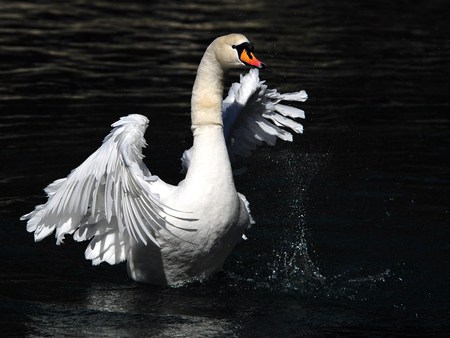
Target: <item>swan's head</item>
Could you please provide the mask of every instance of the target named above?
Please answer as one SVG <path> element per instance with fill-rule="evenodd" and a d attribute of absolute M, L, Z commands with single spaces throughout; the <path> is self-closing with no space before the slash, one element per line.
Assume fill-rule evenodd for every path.
<path fill-rule="evenodd" d="M 253 45 L 250 42 L 243 34 L 230 34 L 219 37 L 214 40 L 210 47 L 212 47 L 216 58 L 224 68 L 234 68 L 253 67 L 261 69 L 266 68 L 266 65 L 255 57 L 253 53 L 254 49 Z"/>

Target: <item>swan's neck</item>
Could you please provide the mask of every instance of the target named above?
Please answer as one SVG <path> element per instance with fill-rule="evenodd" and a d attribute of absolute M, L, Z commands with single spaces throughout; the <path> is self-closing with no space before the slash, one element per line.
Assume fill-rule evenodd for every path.
<path fill-rule="evenodd" d="M 225 192 L 234 191 L 234 186 L 230 162 L 224 137 L 221 107 L 222 103 L 223 82 L 224 72 L 222 67 L 215 58 L 213 49 L 210 45 L 207 49 L 200 63 L 192 92 L 191 109 L 192 128 L 194 139 L 193 151 L 191 160 L 185 181 L 185 187 L 191 187 L 195 191 L 202 194 L 204 198 L 214 200 L 213 196 L 216 194 L 222 194 Z M 234 196 L 230 192 L 229 196 Z"/>
<path fill-rule="evenodd" d="M 199 65 L 195 82 L 193 87 L 191 103 L 191 112 L 192 128 L 195 129 L 203 125 L 222 125 L 222 114 L 221 110 L 223 90 L 223 82 L 224 72 L 222 67 L 216 59 L 213 50 L 210 45 L 207 49 Z"/>

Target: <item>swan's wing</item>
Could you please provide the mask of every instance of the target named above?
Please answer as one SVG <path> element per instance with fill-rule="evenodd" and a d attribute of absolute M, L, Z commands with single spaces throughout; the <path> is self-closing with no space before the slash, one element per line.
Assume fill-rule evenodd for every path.
<path fill-rule="evenodd" d="M 241 76 L 240 82 L 232 84 L 227 97 L 223 101 L 222 113 L 224 126 L 224 133 L 227 143 L 229 155 L 232 162 L 236 156 L 248 157 L 256 147 L 264 143 L 274 145 L 277 139 L 292 141 L 293 137 L 292 132 L 303 133 L 303 126 L 295 120 L 305 117 L 304 111 L 298 108 L 282 104 L 281 101 L 290 101 L 305 102 L 308 97 L 304 90 L 296 92 L 281 94 L 275 89 L 269 89 L 264 81 L 260 81 L 258 69 L 251 69 L 245 76 Z M 189 166 L 192 148 L 183 152 L 182 161 L 183 170 L 186 171 Z"/>
<path fill-rule="evenodd" d="M 134 114 L 122 118 L 111 126 L 115 127 L 103 142 L 102 146 L 77 168 L 71 172 L 67 178 L 56 180 L 45 189 L 49 199 L 45 204 L 37 206 L 34 211 L 22 217 L 23 220 L 27 219 L 27 230 L 34 233 L 35 241 L 40 241 L 56 230 L 56 240 L 59 245 L 63 240 L 65 234 L 73 234 L 74 239 L 79 241 L 92 239 L 86 251 L 86 258 L 93 260 L 93 265 L 105 261 L 113 265 L 126 259 L 127 244 L 132 240 L 146 244 L 149 240 L 159 246 L 156 238 L 159 231 L 170 231 L 171 224 L 164 219 L 171 210 L 161 204 L 157 191 L 151 185 L 160 178 L 151 175 L 143 162 L 142 147 L 146 146 L 144 135 L 148 122 L 147 117 Z"/>
<path fill-rule="evenodd" d="M 293 140 L 292 132 L 303 133 L 303 126 L 295 120 L 305 118 L 304 110 L 283 104 L 282 101 L 292 101 L 305 102 L 308 97 L 304 90 L 297 92 L 281 94 L 275 89 L 269 89 L 264 81 L 260 81 L 258 69 L 251 69 L 247 75 L 241 77 L 240 83 L 233 83 L 226 98 L 223 102 L 223 111 L 224 131 L 227 142 L 230 158 L 234 160 L 235 156 L 248 157 L 256 147 L 264 142 L 270 145 L 275 145 L 277 138 L 288 142 Z"/>

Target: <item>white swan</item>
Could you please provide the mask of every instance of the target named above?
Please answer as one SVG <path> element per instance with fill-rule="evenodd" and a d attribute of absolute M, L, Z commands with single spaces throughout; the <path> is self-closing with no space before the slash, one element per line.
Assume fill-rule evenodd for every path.
<path fill-rule="evenodd" d="M 56 230 L 57 245 L 64 241 L 64 234 L 72 234 L 76 241 L 91 240 L 84 255 L 95 265 L 104 262 L 115 264 L 126 260 L 129 276 L 135 280 L 154 284 L 171 285 L 208 277 L 220 268 L 226 258 L 252 222 L 246 199 L 236 191 L 230 160 L 237 156 L 247 156 L 259 144 L 263 142 L 273 145 L 277 138 L 292 140 L 292 136 L 283 126 L 302 133 L 302 126 L 291 118 L 304 118 L 303 110 L 280 104 L 281 100 L 304 101 L 308 98 L 304 91 L 286 94 L 271 90 L 259 80 L 257 69 L 253 69 L 237 83 L 233 84 L 226 99 L 222 102 L 223 78 L 225 70 L 238 67 L 266 67 L 253 55 L 253 47 L 244 35 L 232 34 L 215 39 L 207 48 L 199 66 L 192 94 L 192 130 L 194 137 L 193 147 L 182 155 L 183 168 L 187 171 L 185 179 L 176 186 L 169 185 L 156 176 L 152 175 L 143 162 L 142 147 L 146 146 L 144 135 L 148 122 L 146 117 L 136 114 L 123 117 L 111 126 L 115 127 L 104 140 L 102 146 L 66 178 L 57 180 L 44 189 L 49 197 L 47 202 L 20 219 L 27 220 L 27 230 L 34 233 L 35 242 L 41 240 Z"/>

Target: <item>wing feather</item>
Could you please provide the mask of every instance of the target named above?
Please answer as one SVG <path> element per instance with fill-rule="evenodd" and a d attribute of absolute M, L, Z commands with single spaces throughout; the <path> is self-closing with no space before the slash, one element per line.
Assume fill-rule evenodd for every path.
<path fill-rule="evenodd" d="M 174 225 L 166 220 L 166 216 L 178 217 L 173 215 L 174 211 L 161 203 L 157 194 L 151 190 L 151 184 L 160 179 L 152 176 L 143 162 L 142 148 L 147 145 L 143 136 L 149 121 L 144 116 L 134 114 L 122 118 L 112 125 L 113 129 L 103 142 L 102 146 L 77 168 L 70 173 L 67 178 L 56 180 L 45 189 L 48 197 L 47 203 L 38 206 L 29 214 L 22 216 L 27 221 L 27 230 L 34 233 L 35 240 L 39 241 L 56 231 L 57 244 L 62 242 L 65 234 L 72 234 L 76 241 L 91 240 L 85 254 L 95 265 L 103 261 L 113 264 L 125 259 L 125 248 L 130 240 L 147 244 L 149 240 L 159 246 L 157 239 L 158 233 L 162 230 L 171 233 L 169 227 Z"/>
<path fill-rule="evenodd" d="M 224 128 L 227 141 L 230 158 L 233 159 L 237 156 L 247 157 L 251 154 L 250 149 L 255 149 L 262 141 L 270 145 L 275 145 L 277 139 L 291 142 L 294 138 L 289 130 L 299 133 L 303 133 L 303 126 L 294 119 L 305 118 L 305 114 L 303 110 L 296 107 L 289 106 L 279 102 L 284 101 L 290 101 L 305 102 L 308 96 L 304 90 L 296 92 L 283 94 L 274 89 L 269 89 L 265 82 L 259 80 L 259 71 L 256 69 L 252 69 L 245 76 L 241 77 L 240 83 L 234 83 L 231 87 L 228 96 L 224 101 L 225 103 L 223 111 Z M 232 120 L 227 116 L 231 113 L 233 116 Z"/>

